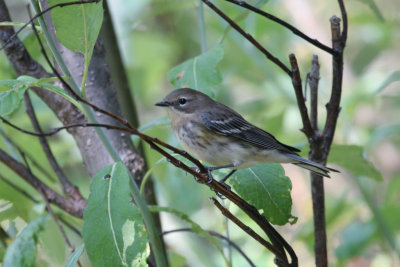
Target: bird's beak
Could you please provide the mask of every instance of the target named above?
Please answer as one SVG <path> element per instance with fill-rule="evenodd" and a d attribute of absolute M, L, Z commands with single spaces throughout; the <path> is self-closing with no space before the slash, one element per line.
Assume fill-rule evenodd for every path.
<path fill-rule="evenodd" d="M 157 106 L 166 107 L 171 105 L 171 103 L 167 101 L 162 101 L 155 104 Z"/>

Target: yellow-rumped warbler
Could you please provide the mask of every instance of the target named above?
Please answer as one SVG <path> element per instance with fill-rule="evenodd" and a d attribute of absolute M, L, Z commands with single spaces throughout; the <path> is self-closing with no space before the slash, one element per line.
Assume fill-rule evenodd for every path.
<path fill-rule="evenodd" d="M 283 144 L 276 140 L 272 135 L 248 122 L 239 114 L 230 108 L 220 103 L 213 100 L 208 96 L 198 91 L 187 88 L 182 88 L 173 91 L 165 97 L 163 101 L 154 105 L 167 107 L 173 130 L 179 142 L 186 151 L 203 161 L 205 161 L 217 167 L 211 169 L 218 169 L 224 167 L 235 169 L 247 168 L 259 163 L 291 163 L 323 176 L 329 177 L 328 173 L 335 170 L 303 158 L 298 155 L 299 149 Z"/>

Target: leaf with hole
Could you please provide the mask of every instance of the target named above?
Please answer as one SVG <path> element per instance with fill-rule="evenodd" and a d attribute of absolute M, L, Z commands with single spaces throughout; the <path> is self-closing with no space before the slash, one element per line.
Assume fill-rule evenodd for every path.
<path fill-rule="evenodd" d="M 147 242 L 147 233 L 140 214 L 137 208 L 132 202 L 129 186 L 129 174 L 125 166 L 119 162 L 104 168 L 93 177 L 90 187 L 90 193 L 84 215 L 83 237 L 86 251 L 93 266 L 146 266 L 146 260 L 149 255 L 149 246 Z"/>
<path fill-rule="evenodd" d="M 297 221 L 297 217 L 291 215 L 292 201 L 290 193 L 292 186 L 290 179 L 286 176 L 282 167 L 280 164 L 260 164 L 250 168 L 238 170 L 228 181 L 228 182 L 239 195 L 245 200 L 256 207 L 257 209 L 262 210 L 264 216 L 272 223 L 278 225 L 283 225 L 289 222 L 289 223 L 293 224 Z"/>

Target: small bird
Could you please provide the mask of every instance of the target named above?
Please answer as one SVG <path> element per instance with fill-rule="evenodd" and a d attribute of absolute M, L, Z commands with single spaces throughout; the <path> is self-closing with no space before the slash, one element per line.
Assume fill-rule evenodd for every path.
<path fill-rule="evenodd" d="M 213 165 L 212 170 L 223 168 L 230 168 L 234 170 L 223 179 L 224 182 L 236 169 L 246 168 L 261 163 L 291 163 L 311 171 L 322 176 L 329 177 L 329 171 L 338 172 L 337 170 L 329 168 L 320 164 L 303 158 L 297 154 L 300 150 L 282 143 L 269 133 L 253 125 L 247 121 L 238 113 L 225 105 L 215 101 L 208 96 L 198 91 L 188 88 L 182 88 L 173 91 L 164 98 L 164 100 L 155 104 L 156 106 L 167 107 L 173 130 L 180 144 L 185 150 L 199 159 Z"/>

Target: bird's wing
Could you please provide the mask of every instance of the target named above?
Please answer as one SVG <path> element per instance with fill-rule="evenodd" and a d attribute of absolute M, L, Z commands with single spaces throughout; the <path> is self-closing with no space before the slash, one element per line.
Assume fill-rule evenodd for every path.
<path fill-rule="evenodd" d="M 291 153 L 300 152 L 299 149 L 280 143 L 276 138 L 267 132 L 253 125 L 248 122 L 236 112 L 225 106 L 222 107 L 223 112 L 215 111 L 211 114 L 210 112 L 204 112 L 200 114 L 200 118 L 205 127 L 213 131 L 223 135 L 231 136 L 264 149 L 275 149 L 284 152 Z"/>

